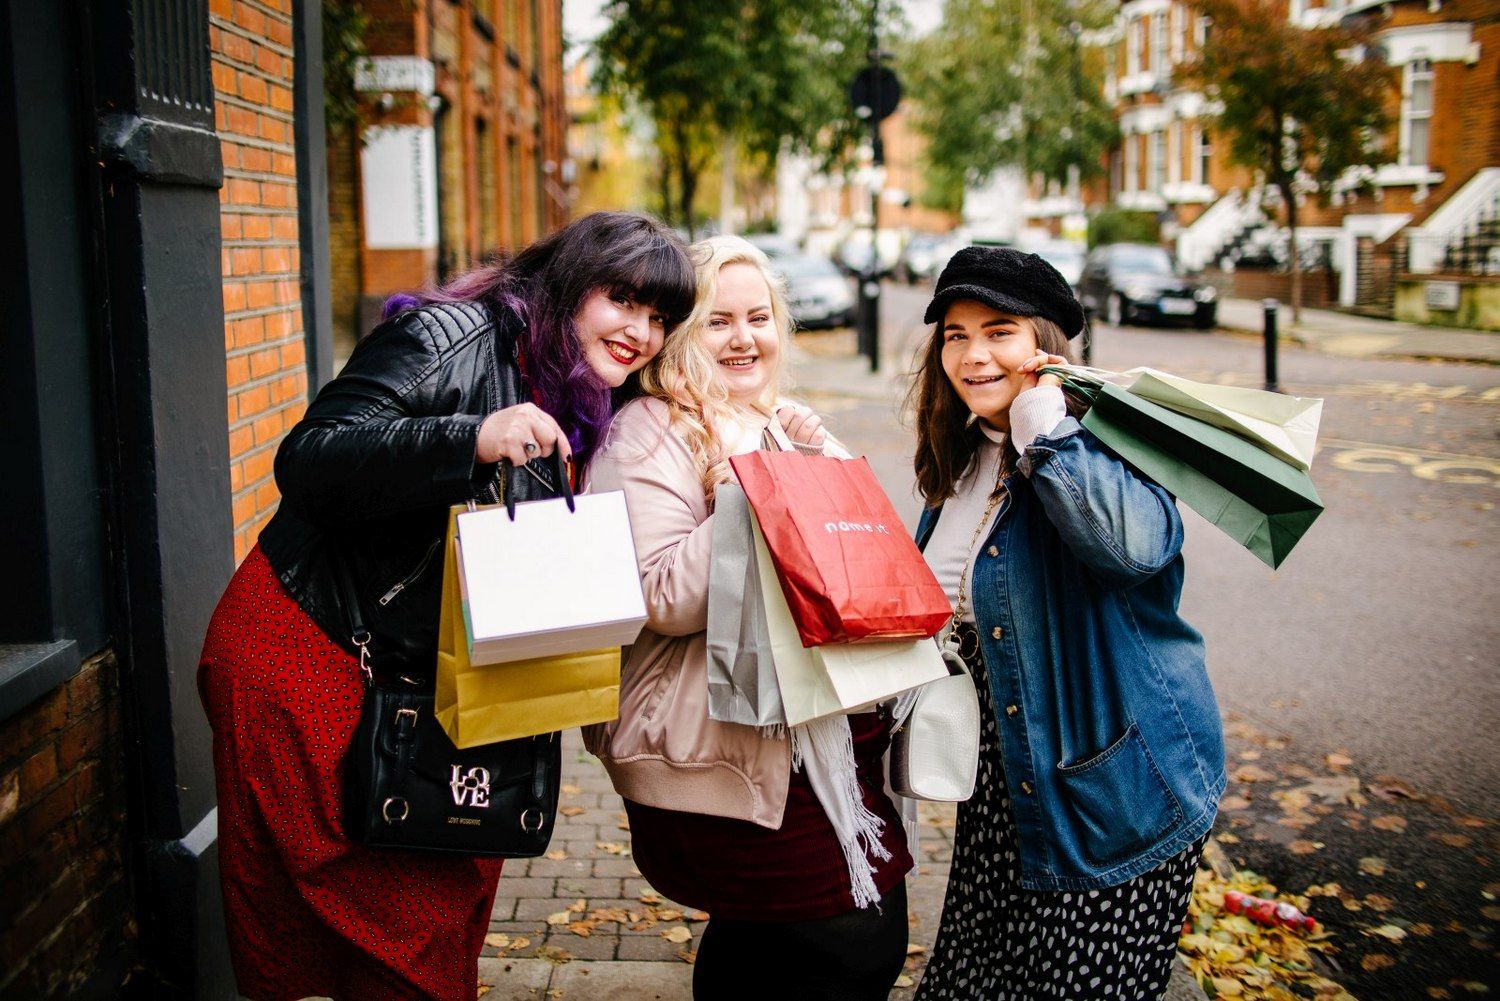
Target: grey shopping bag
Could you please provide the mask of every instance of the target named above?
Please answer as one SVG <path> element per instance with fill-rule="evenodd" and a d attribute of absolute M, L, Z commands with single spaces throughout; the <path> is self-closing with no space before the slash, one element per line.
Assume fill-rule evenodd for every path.
<path fill-rule="evenodd" d="M 716 494 L 707 619 L 707 657 L 708 709 L 711 719 L 754 726 L 786 725 L 786 717 L 777 681 L 757 560 L 751 511 L 745 493 L 734 483 L 719 484 Z"/>

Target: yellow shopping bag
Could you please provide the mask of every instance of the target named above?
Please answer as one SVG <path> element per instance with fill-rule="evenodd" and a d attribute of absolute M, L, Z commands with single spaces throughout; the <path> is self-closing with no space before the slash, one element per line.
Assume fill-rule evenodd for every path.
<path fill-rule="evenodd" d="M 457 515 L 469 508 L 457 505 L 451 509 L 446 538 L 436 677 L 435 714 L 455 746 L 465 748 L 612 720 L 618 715 L 621 650 L 617 647 L 478 667 L 471 663 L 460 588 L 456 539 Z"/>

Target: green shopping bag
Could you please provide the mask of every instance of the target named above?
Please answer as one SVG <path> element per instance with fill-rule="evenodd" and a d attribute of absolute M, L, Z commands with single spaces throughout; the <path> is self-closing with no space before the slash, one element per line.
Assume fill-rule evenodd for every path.
<path fill-rule="evenodd" d="M 1093 404 L 1081 423 L 1120 457 L 1234 539 L 1272 568 L 1278 567 L 1324 509 L 1307 472 L 1289 465 L 1243 438 L 1204 421 L 1189 417 L 1137 396 L 1114 384 L 1091 385 L 1068 379 L 1069 387 L 1092 398 Z"/>

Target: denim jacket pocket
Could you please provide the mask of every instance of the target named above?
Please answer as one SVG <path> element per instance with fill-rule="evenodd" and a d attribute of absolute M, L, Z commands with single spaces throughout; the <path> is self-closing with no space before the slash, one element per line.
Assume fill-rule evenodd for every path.
<path fill-rule="evenodd" d="M 1109 866 L 1149 848 L 1183 819 L 1180 805 L 1165 782 L 1136 724 L 1132 722 L 1121 737 L 1099 754 L 1077 763 L 1058 763 L 1057 772 L 1065 800 L 1071 807 L 1083 855 L 1095 866 Z"/>

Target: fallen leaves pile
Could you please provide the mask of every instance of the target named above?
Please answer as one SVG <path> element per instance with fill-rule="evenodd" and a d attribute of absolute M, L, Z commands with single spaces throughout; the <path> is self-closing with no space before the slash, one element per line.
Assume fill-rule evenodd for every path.
<path fill-rule="evenodd" d="M 1188 916 L 1189 931 L 1179 940 L 1179 950 L 1189 970 L 1210 998 L 1237 998 L 1291 1001 L 1312 997 L 1332 1001 L 1354 1001 L 1352 995 L 1316 970 L 1313 954 L 1335 952 L 1329 935 L 1321 929 L 1315 934 L 1306 935 L 1278 927 L 1263 927 L 1223 909 L 1225 891 L 1236 890 L 1264 898 L 1291 903 L 1307 914 L 1311 905 L 1307 897 L 1284 895 L 1254 871 L 1230 869 L 1220 853 L 1211 850 L 1205 854 L 1215 865 L 1198 871 Z"/>

